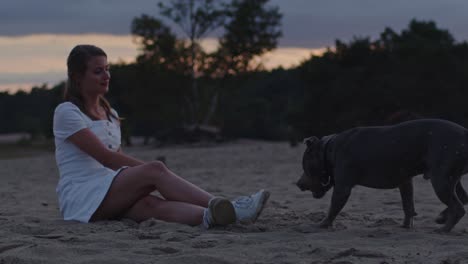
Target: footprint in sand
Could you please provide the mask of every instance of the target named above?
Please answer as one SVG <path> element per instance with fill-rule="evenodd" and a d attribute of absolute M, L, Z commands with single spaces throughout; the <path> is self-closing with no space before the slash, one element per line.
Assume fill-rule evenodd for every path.
<path fill-rule="evenodd" d="M 47 234 L 45 235 L 35 235 L 33 236 L 37 238 L 48 239 L 58 239 L 63 237 L 65 235 L 61 234 Z"/>
<path fill-rule="evenodd" d="M 172 254 L 177 253 L 181 250 L 175 249 L 177 248 L 167 247 L 153 247 L 151 250 L 152 254 L 157 255 L 168 254 Z"/>
<path fill-rule="evenodd" d="M 171 264 L 192 263 L 206 263 L 227 264 L 232 264 L 236 263 L 237 264 L 239 262 L 231 262 L 224 259 L 220 256 L 220 257 L 207 256 L 199 255 L 191 255 L 189 256 L 183 256 L 165 259 L 164 262 L 166 264 Z"/>
<path fill-rule="evenodd" d="M 315 224 L 303 224 L 301 225 L 297 225 L 292 227 L 292 231 L 293 229 L 295 232 L 304 233 L 302 234 L 314 233 L 318 233 L 325 230 L 326 229 L 322 229 Z"/>
<path fill-rule="evenodd" d="M 374 227 L 391 226 L 398 226 L 400 223 L 394 219 L 392 218 L 383 218 L 381 219 L 377 219 L 375 222 L 368 225 L 370 227 Z"/>
<path fill-rule="evenodd" d="M 201 241 L 196 241 L 192 243 L 192 248 L 202 249 L 205 248 L 212 248 L 218 245 L 218 241 L 214 240 L 199 240 Z"/>
<path fill-rule="evenodd" d="M 359 250 L 354 248 L 350 248 L 348 249 L 338 253 L 333 257 L 330 259 L 333 260 L 346 257 L 350 257 L 367 258 L 375 258 L 382 259 L 388 257 L 380 252 L 376 252 L 367 250 Z"/>
<path fill-rule="evenodd" d="M 379 229 L 371 231 L 367 234 L 361 236 L 359 237 L 367 238 L 365 237 L 372 238 L 387 238 L 392 236 L 393 234 L 393 233 L 387 230 Z"/>
<path fill-rule="evenodd" d="M 468 258 L 468 253 L 460 253 L 462 254 L 457 254 L 453 256 L 449 256 L 446 258 L 440 261 L 441 264 L 459 264 L 466 263 L 466 261 Z"/>
<path fill-rule="evenodd" d="M 23 249 L 35 246 L 37 244 L 31 244 L 13 243 L 9 243 L 5 244 L 0 244 L 0 254 L 2 254 L 8 251 L 13 250 L 20 248 Z"/>
<path fill-rule="evenodd" d="M 160 239 L 170 242 L 180 242 L 189 240 L 196 237 L 198 235 L 194 234 L 185 233 L 175 232 L 169 232 L 160 235 Z"/>
<path fill-rule="evenodd" d="M 142 250 L 136 250 L 132 252 L 136 254 L 155 255 L 159 255 L 172 254 L 180 252 L 178 249 L 170 247 L 152 247 L 150 251 Z"/>
<path fill-rule="evenodd" d="M 11 232 L 19 234 L 26 235 L 41 236 L 48 235 L 54 231 L 54 229 L 52 228 L 44 227 L 37 224 L 18 224 L 16 225 L 11 227 L 10 230 Z"/>
<path fill-rule="evenodd" d="M 306 218 L 313 222 L 314 222 L 318 223 L 326 217 L 326 213 L 322 212 L 313 212 L 305 215 Z"/>
<path fill-rule="evenodd" d="M 72 252 L 77 255 L 82 256 L 94 256 L 99 255 L 104 253 L 104 250 L 102 249 L 89 248 L 85 248 L 79 247 L 81 248 L 71 248 Z"/>
<path fill-rule="evenodd" d="M 269 203 L 269 205 L 271 208 L 280 209 L 288 209 L 289 207 L 289 206 L 281 204 L 280 202 L 273 200 L 272 199 Z M 290 203 L 290 201 L 285 201 L 284 204 L 286 204 Z"/>
<path fill-rule="evenodd" d="M 161 235 L 159 234 L 153 234 L 143 233 L 139 233 L 135 235 L 137 236 L 136 237 L 141 240 L 149 240 L 160 239 L 161 237 Z"/>

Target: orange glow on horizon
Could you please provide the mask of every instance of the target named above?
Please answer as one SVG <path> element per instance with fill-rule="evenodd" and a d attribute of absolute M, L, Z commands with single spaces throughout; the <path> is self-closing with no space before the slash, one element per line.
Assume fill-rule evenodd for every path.
<path fill-rule="evenodd" d="M 34 86 L 40 86 L 45 83 L 52 86 L 66 79 L 66 59 L 71 49 L 77 44 L 93 44 L 104 49 L 111 63 L 123 62 L 128 63 L 134 62 L 139 50 L 131 35 L 88 34 L 74 35 L 36 34 L 32 35 L 8 37 L 0 36 L 0 91 L 8 91 L 12 94 L 18 90 L 28 91 Z M 324 52 L 325 48 L 314 49 L 287 47 L 280 47 L 275 50 L 266 54 L 259 59 L 264 65 L 266 69 L 273 69 L 278 67 L 289 68 L 299 65 L 304 60 L 309 59 L 312 54 L 318 55 Z M 201 44 L 207 52 L 214 51 L 218 45 L 216 39 L 204 39 Z"/>

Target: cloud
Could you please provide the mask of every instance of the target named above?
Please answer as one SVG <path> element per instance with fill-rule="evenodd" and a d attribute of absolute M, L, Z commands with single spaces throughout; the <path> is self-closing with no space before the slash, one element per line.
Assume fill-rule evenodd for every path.
<path fill-rule="evenodd" d="M 0 72 L 5 73 L 34 73 L 64 70 L 67 56 L 71 49 L 78 44 L 94 44 L 106 50 L 110 61 L 114 62 L 121 60 L 129 62 L 135 58 L 137 53 L 137 48 L 130 36 L 88 34 L 80 35 L 33 35 L 14 37 L 0 37 L 0 50 L 8 51 L 2 57 L 0 64 Z"/>
<path fill-rule="evenodd" d="M 290 46 L 310 48 L 317 48 L 333 44 L 335 39 L 349 40 L 354 36 L 363 36 L 376 37 L 386 26 L 399 31 L 407 26 L 411 19 L 430 20 L 434 21 L 441 27 L 449 30 L 457 40 L 463 40 L 468 38 L 468 17 L 465 12 L 468 8 L 468 0 L 395 0 L 389 1 L 377 0 L 358 0 L 354 1 L 332 0 L 323 1 L 313 0 L 270 0 L 269 6 L 278 6 L 283 16 L 282 22 L 283 36 L 280 41 L 280 46 Z M 0 13 L 0 35 L 13 36 L 35 34 L 80 34 L 89 33 L 129 35 L 132 19 L 144 13 L 154 16 L 160 17 L 157 5 L 160 0 L 140 0 L 136 1 L 120 0 L 1 0 Z M 169 23 L 174 29 L 177 33 L 177 27 Z M 161 0 L 167 3 L 170 0 Z"/>
<path fill-rule="evenodd" d="M 127 62 L 133 62 L 137 54 L 137 47 L 132 41 L 132 37 L 129 35 L 124 36 L 114 35 L 85 34 L 81 35 L 48 35 L 33 35 L 13 37 L 0 37 L 0 50 L 7 51 L 2 56 L 2 60 L 0 60 L 0 91 L 5 91 L 28 90 L 34 85 L 48 84 L 50 86 L 54 85 L 66 79 L 66 59 L 71 49 L 78 44 L 94 44 L 104 49 L 108 56 L 110 62 L 115 63 L 120 61 Z"/>
<path fill-rule="evenodd" d="M 409 1 L 403 0 L 381 1 L 370 0 L 348 1 L 332 0 L 326 1 L 292 0 L 287 1 L 279 0 L 272 0 L 272 3 L 279 5 L 281 10 L 284 14 L 283 23 L 283 37 L 280 44 L 286 46 L 291 45 L 305 47 L 319 47 L 333 45 L 335 40 L 350 41 L 354 36 L 376 38 L 387 26 L 398 32 L 407 27 L 411 19 L 415 19 L 436 22 L 439 27 L 450 31 L 457 40 L 468 40 L 468 35 L 466 10 L 468 10 L 468 0 L 449 0 L 445 1 L 435 0 L 415 0 Z"/>
<path fill-rule="evenodd" d="M 73 35 L 63 35 L 42 34 L 34 35 L 10 37 L 0 37 L 0 50 L 8 51 L 2 57 L 0 61 L 0 91 L 8 91 L 13 92 L 19 89 L 24 90 L 28 90 L 34 85 L 40 85 L 45 84 L 52 86 L 62 81 L 66 80 L 66 59 L 71 49 L 78 44 L 92 44 L 101 47 L 107 53 L 109 62 L 113 63 L 120 62 L 133 63 L 138 53 L 137 45 L 134 43 L 131 35 L 87 34 Z M 311 49 L 292 47 L 283 47 L 275 50 L 260 58 L 267 69 L 275 68 L 280 66 L 287 68 L 297 65 L 302 61 L 310 57 L 311 54 L 323 51 L 320 49 Z M 207 51 L 212 51 L 216 49 L 218 42 L 214 39 L 205 39 L 202 44 Z"/>
<path fill-rule="evenodd" d="M 46 83 L 53 85 L 66 78 L 65 69 L 65 60 L 71 48 L 77 44 L 88 43 L 97 45 L 105 49 L 109 56 L 110 61 L 131 61 L 137 56 L 137 48 L 130 36 L 130 25 L 133 18 L 144 13 L 158 17 L 157 0 L 83 0 L 77 1 L 65 0 L 1 0 L 0 9 L 0 91 L 13 87 L 28 87 L 32 85 Z M 277 6 L 283 15 L 282 24 L 283 36 L 280 40 L 278 49 L 262 58 L 263 63 L 270 69 L 277 66 L 290 67 L 309 57 L 311 52 L 327 46 L 333 46 L 335 40 L 349 41 L 355 36 L 376 38 L 387 26 L 398 32 L 406 27 L 412 18 L 435 21 L 440 28 L 447 29 L 459 42 L 468 39 L 467 16 L 468 0 L 411 0 L 378 1 L 372 0 L 346 1 L 340 0 L 319 1 L 315 0 L 270 0 L 270 6 Z M 216 42 L 212 39 L 207 41 L 206 47 L 216 48 Z M 161 0 L 166 3 L 170 0 Z"/>
<path fill-rule="evenodd" d="M 47 33 L 56 34 L 77 34 L 88 33 L 129 34 L 131 22 L 133 18 L 144 13 L 157 14 L 157 1 L 153 0 L 139 0 L 135 2 L 124 0 L 82 0 L 78 1 L 62 0 L 2 0 L 0 11 L 0 31 L 2 35 L 8 35 L 13 36 L 18 35 L 41 34 Z"/>

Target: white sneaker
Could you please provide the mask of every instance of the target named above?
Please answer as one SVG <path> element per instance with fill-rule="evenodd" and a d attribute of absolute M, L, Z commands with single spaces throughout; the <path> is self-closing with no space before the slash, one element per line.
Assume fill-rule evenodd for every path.
<path fill-rule="evenodd" d="M 236 217 L 239 222 L 251 222 L 251 223 L 255 222 L 261 213 L 270 195 L 271 194 L 263 189 L 249 196 L 243 196 L 239 197 L 232 201 L 235 211 Z"/>
<path fill-rule="evenodd" d="M 233 206 L 229 200 L 223 198 L 215 197 L 210 200 L 208 206 L 205 210 L 203 217 L 203 226 L 207 229 L 216 226 L 224 226 L 230 224 L 235 223 L 236 219 L 236 214 Z"/>

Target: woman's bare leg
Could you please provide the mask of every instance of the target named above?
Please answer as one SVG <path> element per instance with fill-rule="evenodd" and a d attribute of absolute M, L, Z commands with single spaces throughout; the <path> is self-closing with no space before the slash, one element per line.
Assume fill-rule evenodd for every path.
<path fill-rule="evenodd" d="M 122 171 L 115 177 L 107 194 L 103 201 L 90 220 L 92 221 L 112 218 L 123 214 L 142 199 L 149 195 L 152 191 L 157 190 L 168 201 L 174 201 L 196 205 L 206 209 L 209 201 L 213 196 L 207 192 L 171 172 L 162 162 L 155 161 L 138 166 L 128 168 Z M 165 207 L 155 206 L 158 208 L 167 208 Z"/>
<path fill-rule="evenodd" d="M 152 195 L 148 195 L 137 202 L 125 213 L 124 217 L 129 218 L 135 221 L 140 222 L 148 219 L 153 218 L 169 222 L 175 222 L 194 226 L 201 225 L 204 211 L 205 208 L 200 206 L 182 202 L 172 201 L 168 201 Z"/>

